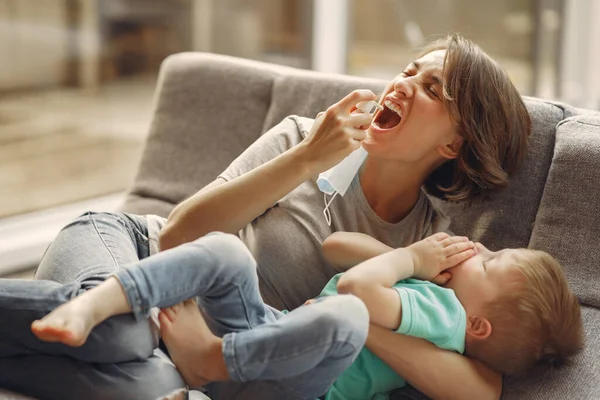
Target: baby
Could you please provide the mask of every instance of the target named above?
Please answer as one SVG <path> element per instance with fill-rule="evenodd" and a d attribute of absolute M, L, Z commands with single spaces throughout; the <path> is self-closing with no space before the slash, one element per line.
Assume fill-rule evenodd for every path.
<path fill-rule="evenodd" d="M 393 250 L 370 237 L 357 233 L 338 232 L 331 235 L 324 243 L 325 257 L 342 270 L 352 265 L 357 259 L 377 253 L 385 253 L 333 278 L 337 285 L 328 284 L 322 294 L 345 293 L 353 293 L 363 300 L 370 312 L 371 322 L 408 335 L 422 337 L 442 348 L 456 351 L 483 362 L 495 370 L 504 374 L 519 373 L 539 361 L 555 364 L 563 364 L 583 346 L 583 331 L 579 303 L 569 287 L 559 263 L 546 252 L 526 249 L 507 249 L 493 253 L 478 242 L 471 248 L 465 238 L 452 237 L 439 233 L 403 249 Z M 354 398 L 368 398 L 374 392 L 383 393 L 404 385 L 405 381 L 368 350 L 364 350 L 352 366 L 338 378 L 331 389 L 353 394 Z M 443 288 L 426 281 L 405 278 L 409 277 L 433 280 L 437 271 L 445 271 L 436 278 L 445 282 Z M 361 372 L 368 364 L 369 373 Z"/>
<path fill-rule="evenodd" d="M 233 235 L 215 233 L 168 251 L 179 253 L 178 262 L 162 263 L 159 255 L 126 268 L 96 287 L 67 302 L 31 325 L 32 332 L 42 341 L 59 342 L 71 346 L 83 346 L 94 328 L 113 315 L 132 313 L 142 321 L 152 307 L 164 307 L 159 316 L 163 338 L 173 360 L 191 388 L 212 381 L 272 380 L 306 398 L 322 396 L 326 399 L 369 399 L 405 385 L 405 381 L 364 346 L 369 323 L 428 340 L 438 346 L 480 360 L 499 372 L 509 374 L 518 372 L 541 360 L 564 362 L 582 347 L 582 324 L 578 301 L 570 290 L 559 264 L 549 254 L 539 251 L 522 249 L 493 252 L 464 238 L 438 233 L 405 248 L 393 249 L 363 234 L 339 232 L 329 237 L 323 245 L 325 257 L 333 264 L 348 271 L 333 277 L 318 298 L 291 312 L 280 312 L 265 305 L 260 297 L 255 262 L 241 241 Z M 428 281 L 441 278 L 447 281 L 443 287 Z M 195 296 L 205 317 L 192 300 L 170 307 Z"/>

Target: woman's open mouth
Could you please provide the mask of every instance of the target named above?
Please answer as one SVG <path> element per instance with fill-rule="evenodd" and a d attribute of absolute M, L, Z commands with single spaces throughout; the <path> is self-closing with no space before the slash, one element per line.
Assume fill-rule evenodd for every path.
<path fill-rule="evenodd" d="M 402 118 L 402 112 L 401 108 L 390 100 L 385 100 L 383 106 L 384 104 L 384 109 L 378 113 L 376 118 L 373 123 L 378 127 L 382 129 L 390 129 L 395 127 L 401 122 Z"/>

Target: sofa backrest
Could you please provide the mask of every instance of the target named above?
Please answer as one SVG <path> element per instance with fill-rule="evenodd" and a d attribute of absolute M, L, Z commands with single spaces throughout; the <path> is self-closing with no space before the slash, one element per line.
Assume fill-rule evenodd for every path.
<path fill-rule="evenodd" d="M 560 261 L 575 292 L 584 304 L 600 307 L 600 219 L 600 135 L 600 115 L 591 116 L 579 116 L 568 118 L 560 122 L 556 131 L 556 143 L 552 161 L 541 200 L 530 243 L 531 247 L 549 252 Z"/>
<path fill-rule="evenodd" d="M 356 88 L 368 88 L 378 93 L 384 88 L 385 82 L 371 79 L 325 74 L 213 54 L 183 53 L 169 57 L 163 64 L 157 87 L 154 118 L 138 173 L 122 209 L 130 212 L 153 213 L 166 216 L 175 205 L 213 180 L 227 165 L 264 132 L 290 114 L 312 117 Z M 592 287 L 586 283 L 586 274 L 600 273 L 592 267 L 600 252 L 580 252 L 580 246 L 572 243 L 574 237 L 590 245 L 594 237 L 593 214 L 600 207 L 600 198 L 590 194 L 598 180 L 600 169 L 600 116 L 579 116 L 582 112 L 563 104 L 532 98 L 524 98 L 533 121 L 530 151 L 523 166 L 507 188 L 488 201 L 475 201 L 467 208 L 463 204 L 435 203 L 454 220 L 451 229 L 458 234 L 464 234 L 493 248 L 530 246 L 547 250 L 565 264 L 570 277 L 577 283 L 577 293 L 587 301 L 596 302 Z M 576 155 L 580 148 L 584 155 Z"/>
<path fill-rule="evenodd" d="M 271 101 L 271 95 L 274 79 L 286 68 L 223 56 L 195 53 L 182 53 L 168 57 L 162 64 L 156 90 L 154 116 L 137 175 L 122 209 L 139 213 L 153 213 L 166 216 L 174 206 L 213 180 L 231 161 L 260 136 Z"/>

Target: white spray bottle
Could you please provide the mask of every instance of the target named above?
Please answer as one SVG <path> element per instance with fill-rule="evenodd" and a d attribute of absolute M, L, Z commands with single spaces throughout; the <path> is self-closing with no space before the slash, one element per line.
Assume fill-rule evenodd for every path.
<path fill-rule="evenodd" d="M 327 224 L 331 226 L 331 215 L 329 211 L 329 207 L 334 199 L 338 194 L 344 196 L 353 179 L 357 173 L 368 154 L 361 146 L 345 158 L 338 164 L 332 168 L 320 174 L 317 180 L 317 184 L 319 188 L 324 194 L 324 199 L 325 207 L 323 211 Z M 355 106 L 361 111 L 372 115 L 378 110 L 383 110 L 382 106 L 374 101 L 364 101 L 359 103 Z M 327 195 L 332 195 L 331 199 L 327 201 Z"/>

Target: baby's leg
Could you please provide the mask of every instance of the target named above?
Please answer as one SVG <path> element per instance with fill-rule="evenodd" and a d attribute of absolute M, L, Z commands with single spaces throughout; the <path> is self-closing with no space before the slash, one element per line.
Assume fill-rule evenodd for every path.
<path fill-rule="evenodd" d="M 355 298 L 347 303 L 344 299 L 346 295 L 328 298 L 315 304 L 301 307 L 281 319 L 278 323 L 294 316 L 300 320 L 299 329 L 294 331 L 299 337 L 290 336 L 291 341 L 290 358 L 275 359 L 288 343 L 284 342 L 281 347 L 270 353 L 262 354 L 260 346 L 255 354 L 248 355 L 254 362 L 246 365 L 241 359 L 237 365 L 247 366 L 248 379 L 262 379 L 271 375 L 274 380 L 255 380 L 215 382 L 207 385 L 209 396 L 214 399 L 223 398 L 261 399 L 268 400 L 285 399 L 296 400 L 320 398 L 333 384 L 347 367 L 352 364 L 363 347 L 368 328 L 368 318 L 364 305 Z M 298 374 L 287 378 L 281 377 L 288 374 Z M 308 313 L 302 316 L 298 315 L 301 310 Z M 343 304 L 335 303 L 342 300 Z M 306 323 L 301 322 L 306 318 Z"/>
<path fill-rule="evenodd" d="M 364 345 L 369 323 L 368 313 L 362 301 L 353 296 L 345 295 L 327 298 L 312 305 L 300 308 L 271 322 L 255 326 L 249 330 L 225 334 L 222 339 L 212 334 L 193 303 L 186 302 L 161 313 L 161 332 L 171 357 L 189 386 L 193 387 L 211 381 L 222 381 L 209 386 L 213 396 L 226 398 L 229 392 L 244 393 L 245 398 L 258 398 L 271 391 L 287 398 L 314 398 L 323 394 L 346 368 L 350 366 Z M 241 388 L 239 383 L 228 383 L 228 379 L 238 382 L 265 381 L 260 385 L 249 384 Z M 213 319 L 218 310 L 212 310 Z"/>
<path fill-rule="evenodd" d="M 7 357 L 40 354 L 69 356 L 82 361 L 106 363 L 110 363 L 139 360 L 150 356 L 157 343 L 150 328 L 148 321 L 136 321 L 130 316 L 125 315 L 110 323 L 99 326 L 93 337 L 85 346 L 76 348 L 57 343 L 48 343 L 37 338 L 32 331 L 32 322 L 44 316 L 80 293 L 85 292 L 85 282 L 75 282 L 68 285 L 50 281 L 1 279 L 0 284 L 0 322 L 0 357 Z"/>
<path fill-rule="evenodd" d="M 131 312 L 127 300 L 119 283 L 115 278 L 111 277 L 95 287 L 60 305 L 47 315 L 31 324 L 31 330 L 38 339 L 48 342 L 58 342 L 73 347 L 79 347 L 85 344 L 92 329 L 110 317 Z"/>
<path fill-rule="evenodd" d="M 271 380 L 291 393 L 309 398 L 315 398 L 325 393 L 341 373 L 352 364 L 364 346 L 368 332 L 369 322 L 368 312 L 363 302 L 354 295 L 340 295 L 325 298 L 310 305 L 301 307 L 284 316 L 274 323 L 265 325 L 249 331 L 226 335 L 224 339 L 223 354 L 233 381 Z"/>

